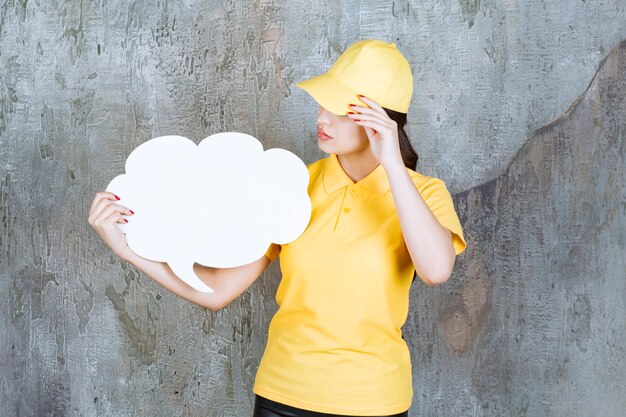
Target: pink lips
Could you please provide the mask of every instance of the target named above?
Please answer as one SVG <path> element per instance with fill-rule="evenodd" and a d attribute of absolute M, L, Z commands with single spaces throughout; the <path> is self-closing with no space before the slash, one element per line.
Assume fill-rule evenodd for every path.
<path fill-rule="evenodd" d="M 323 140 L 329 140 L 333 138 L 325 134 L 322 130 L 318 130 L 317 133 L 319 138 Z"/>

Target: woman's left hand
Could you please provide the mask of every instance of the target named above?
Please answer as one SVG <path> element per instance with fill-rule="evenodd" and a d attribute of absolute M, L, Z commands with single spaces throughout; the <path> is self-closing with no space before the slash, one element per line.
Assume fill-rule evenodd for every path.
<path fill-rule="evenodd" d="M 356 124 L 363 126 L 369 139 L 372 152 L 377 159 L 385 168 L 397 163 L 404 165 L 400 149 L 398 135 L 397 123 L 387 115 L 383 108 L 374 101 L 364 96 L 359 95 L 360 100 L 371 107 L 367 107 L 354 105 L 349 105 L 355 113 L 346 115 L 354 120 Z"/>

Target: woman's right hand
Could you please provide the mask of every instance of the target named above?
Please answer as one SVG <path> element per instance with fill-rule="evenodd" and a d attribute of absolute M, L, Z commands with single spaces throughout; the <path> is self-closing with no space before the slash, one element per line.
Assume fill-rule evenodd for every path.
<path fill-rule="evenodd" d="M 129 221 L 122 217 L 124 215 L 132 215 L 133 213 L 127 208 L 119 205 L 114 202 L 118 200 L 115 194 L 107 191 L 97 192 L 90 208 L 88 222 L 95 230 L 101 238 L 113 251 L 117 256 L 122 256 L 130 250 L 127 243 L 125 234 L 116 225 L 116 223 L 126 223 Z"/>

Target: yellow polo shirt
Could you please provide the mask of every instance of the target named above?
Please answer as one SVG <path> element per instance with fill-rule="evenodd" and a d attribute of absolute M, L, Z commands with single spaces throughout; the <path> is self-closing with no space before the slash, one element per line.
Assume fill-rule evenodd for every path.
<path fill-rule="evenodd" d="M 400 330 L 408 315 L 410 287 L 415 270 L 404 242 L 387 175 L 381 164 L 362 180 L 355 182 L 345 173 L 335 153 L 307 165 L 310 176 L 308 191 L 312 204 L 312 214 L 306 230 L 294 241 L 285 245 L 272 244 L 266 254 L 272 261 L 280 254 L 281 281 L 275 297 L 279 308 L 269 324 L 267 344 L 256 375 L 253 392 L 269 399 L 296 407 L 326 413 L 356 415 L 385 415 L 403 412 L 411 406 L 413 393 L 410 353 Z M 459 255 L 466 247 L 460 223 L 445 183 L 440 179 L 423 175 L 407 168 L 420 194 L 441 224 L 452 231 L 454 250 Z"/>

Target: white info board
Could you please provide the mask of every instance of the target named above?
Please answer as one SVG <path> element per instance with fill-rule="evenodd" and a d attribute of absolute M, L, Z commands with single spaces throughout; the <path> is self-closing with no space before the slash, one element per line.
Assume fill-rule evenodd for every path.
<path fill-rule="evenodd" d="M 120 197 L 118 204 L 133 210 L 135 214 L 126 216 L 129 222 L 116 224 L 126 235 L 128 246 L 141 257 L 167 263 L 176 275 L 196 290 L 209 293 L 214 291 L 197 277 L 193 269 L 194 261 L 205 266 L 224 268 L 240 266 L 256 261 L 264 255 L 271 243 L 286 244 L 296 240 L 308 226 L 311 214 L 311 202 L 308 194 L 309 174 L 306 165 L 299 157 L 285 149 L 273 148 L 264 151 L 261 142 L 251 135 L 238 132 L 223 132 L 206 137 L 197 145 L 188 138 L 173 135 L 154 138 L 145 142 L 132 151 L 125 162 L 125 173 L 114 178 L 105 189 Z"/>

